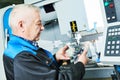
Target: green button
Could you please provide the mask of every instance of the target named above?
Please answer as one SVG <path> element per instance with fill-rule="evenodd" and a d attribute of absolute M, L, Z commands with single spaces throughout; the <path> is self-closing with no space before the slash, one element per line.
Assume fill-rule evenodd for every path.
<path fill-rule="evenodd" d="M 109 2 L 105 2 L 104 5 L 107 6 L 109 5 Z"/>

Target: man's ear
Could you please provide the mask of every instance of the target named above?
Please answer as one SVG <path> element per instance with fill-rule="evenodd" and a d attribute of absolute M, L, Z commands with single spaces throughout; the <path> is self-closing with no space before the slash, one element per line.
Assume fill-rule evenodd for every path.
<path fill-rule="evenodd" d="M 23 32 L 24 32 L 24 30 L 23 21 L 19 21 L 18 24 L 19 29 Z"/>

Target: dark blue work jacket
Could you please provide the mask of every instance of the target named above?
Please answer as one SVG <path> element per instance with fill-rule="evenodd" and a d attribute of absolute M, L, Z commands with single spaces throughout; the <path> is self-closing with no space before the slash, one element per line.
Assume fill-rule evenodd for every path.
<path fill-rule="evenodd" d="M 61 64 L 56 62 L 55 58 L 54 58 L 50 52 L 44 49 L 37 47 L 33 45 L 33 42 L 29 41 L 17 36 L 13 35 L 11 35 L 9 40 L 8 45 L 4 52 L 3 57 L 4 66 L 7 80 L 66 80 L 64 77 L 61 79 L 59 77 L 59 67 Z M 80 78 L 75 80 L 79 80 L 80 80 L 81 77 L 81 80 L 83 76 L 85 72 L 84 65 L 80 62 L 75 65 L 71 67 L 71 71 L 74 72 L 69 75 L 71 76 L 77 73 L 78 73 L 79 77 L 77 78 Z M 65 73 L 64 75 L 68 77 L 69 76 Z M 79 73 L 78 71 L 79 69 Z M 70 79 L 66 79 L 68 80 Z M 74 80 L 76 79 L 72 79 Z"/>

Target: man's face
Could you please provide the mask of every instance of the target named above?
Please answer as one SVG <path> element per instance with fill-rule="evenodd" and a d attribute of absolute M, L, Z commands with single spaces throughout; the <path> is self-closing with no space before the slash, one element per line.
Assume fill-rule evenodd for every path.
<path fill-rule="evenodd" d="M 29 13 L 31 14 L 27 20 L 26 19 L 25 26 L 26 26 L 25 29 L 25 34 L 28 40 L 34 41 L 38 41 L 40 36 L 41 31 L 45 30 L 44 29 L 44 28 L 41 22 L 39 12 L 31 12 L 33 13 Z"/>

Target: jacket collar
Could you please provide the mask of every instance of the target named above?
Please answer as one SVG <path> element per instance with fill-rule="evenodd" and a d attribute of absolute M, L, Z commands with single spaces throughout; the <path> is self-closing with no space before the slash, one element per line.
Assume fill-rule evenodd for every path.
<path fill-rule="evenodd" d="M 33 54 L 36 55 L 35 49 L 36 50 L 39 48 L 37 46 L 33 45 L 33 42 L 25 39 L 17 36 L 15 35 L 10 35 L 10 40 L 8 41 L 7 50 L 6 48 L 4 54 L 5 54 L 11 58 L 13 58 L 22 51 L 26 51 L 24 50 L 29 51 Z"/>

